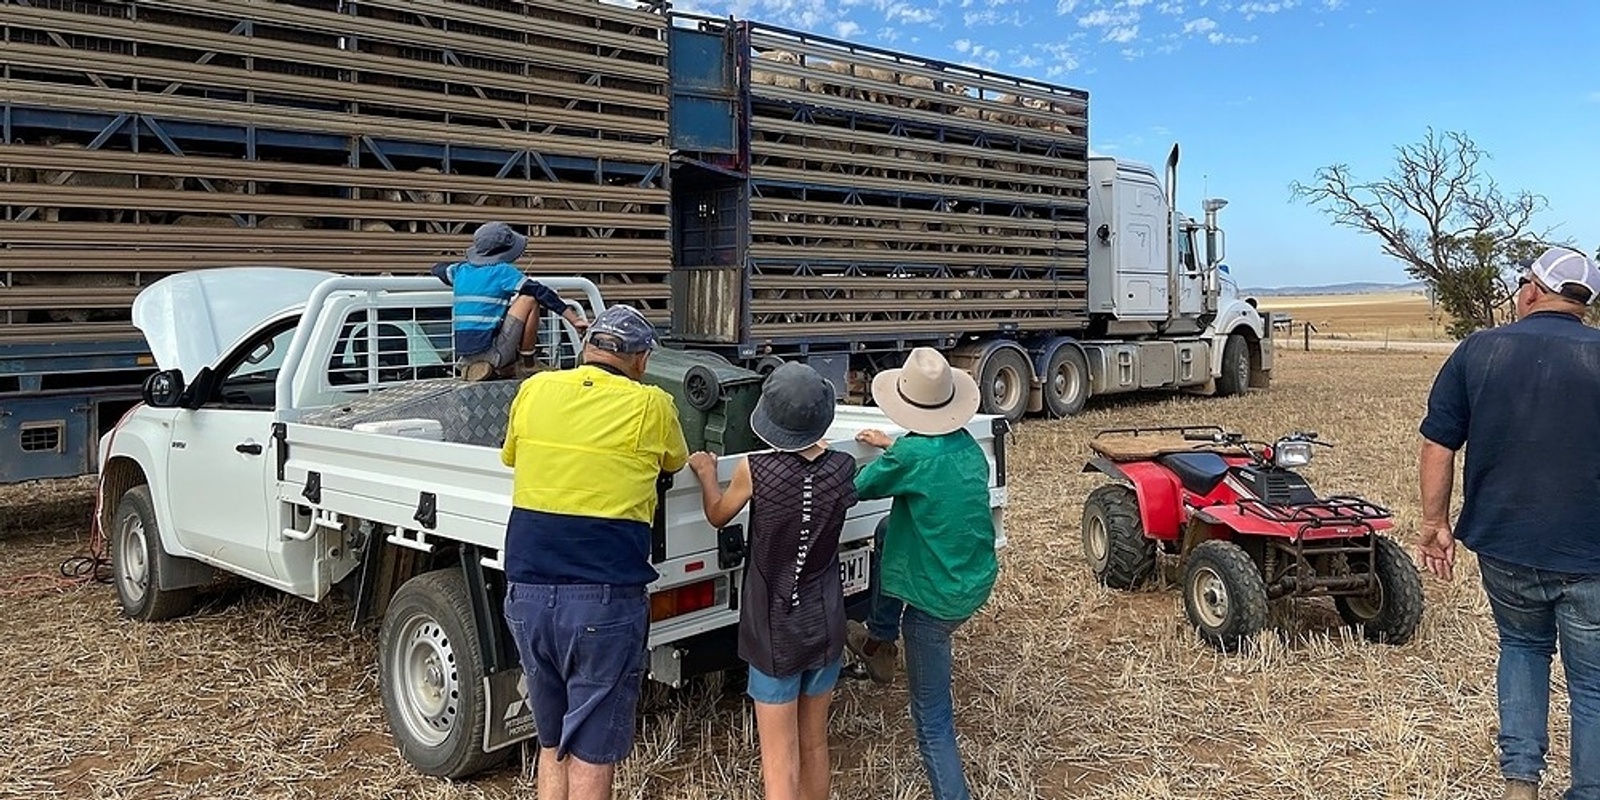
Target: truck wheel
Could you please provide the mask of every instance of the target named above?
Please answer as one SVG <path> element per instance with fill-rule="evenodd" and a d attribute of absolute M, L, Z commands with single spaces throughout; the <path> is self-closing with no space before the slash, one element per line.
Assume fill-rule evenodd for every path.
<path fill-rule="evenodd" d="M 1342 596 L 1334 598 L 1336 609 L 1346 623 L 1361 630 L 1364 637 L 1370 641 L 1398 646 L 1407 643 L 1413 636 L 1420 623 L 1424 604 L 1423 591 L 1417 570 L 1401 545 L 1391 539 L 1373 534 L 1376 538 L 1375 568 L 1378 585 L 1376 591 L 1366 596 Z"/>
<path fill-rule="evenodd" d="M 140 485 L 127 490 L 119 500 L 113 520 L 110 547 L 113 575 L 122 612 L 128 618 L 144 621 L 155 621 L 169 619 L 185 613 L 192 607 L 195 590 L 191 588 L 168 590 L 160 589 L 162 556 L 159 525 L 148 485 Z"/>
<path fill-rule="evenodd" d="M 981 363 L 977 382 L 981 399 L 980 409 L 982 413 L 1002 416 L 1012 423 L 1019 420 L 1026 414 L 1033 373 L 1029 360 L 1018 350 L 1010 346 L 995 348 Z"/>
<path fill-rule="evenodd" d="M 1072 416 L 1082 410 L 1090 394 L 1090 375 L 1087 362 L 1081 350 L 1070 344 L 1061 344 L 1051 355 L 1045 372 L 1042 376 L 1044 404 L 1051 415 L 1060 418 Z"/>
<path fill-rule="evenodd" d="M 1248 343 L 1242 334 L 1234 333 L 1227 337 L 1222 356 L 1221 372 L 1217 379 L 1217 396 L 1228 396 L 1240 394 L 1246 391 L 1249 386 L 1250 376 L 1250 365 Z"/>
<path fill-rule="evenodd" d="M 1156 543 L 1144 535 L 1135 491 L 1117 483 L 1096 488 L 1086 500 L 1083 514 L 1082 533 L 1085 556 L 1095 577 L 1104 585 L 1120 589 L 1134 589 L 1144 584 L 1154 571 L 1156 560 Z"/>
<path fill-rule="evenodd" d="M 1214 539 L 1200 543 L 1189 555 L 1183 571 L 1184 602 L 1186 615 L 1204 641 L 1223 651 L 1237 651 L 1244 641 L 1264 628 L 1268 617 L 1267 590 L 1259 568 L 1244 550 L 1230 541 Z"/>
<path fill-rule="evenodd" d="M 403 757 L 424 774 L 457 779 L 473 774 L 504 760 L 510 748 L 490 753 L 482 752 L 486 706 L 483 687 L 485 670 L 465 581 L 458 569 L 448 568 L 425 573 L 406 582 L 393 597 L 382 622 L 379 647 L 381 693 L 389 726 Z"/>

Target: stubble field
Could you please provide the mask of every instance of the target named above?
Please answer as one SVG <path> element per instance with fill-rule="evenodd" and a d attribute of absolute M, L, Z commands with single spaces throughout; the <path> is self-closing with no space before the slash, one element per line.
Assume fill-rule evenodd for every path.
<path fill-rule="evenodd" d="M 1260 309 L 1290 314 L 1296 326 L 1292 337 L 1296 343 L 1301 341 L 1300 323 L 1310 322 L 1314 328 L 1313 339 L 1351 339 L 1403 341 L 1449 341 L 1445 331 L 1451 319 L 1441 311 L 1431 308 L 1428 299 L 1420 293 L 1391 292 L 1359 295 L 1315 295 L 1263 297 L 1259 299 Z"/>
<path fill-rule="evenodd" d="M 1229 399 L 1160 396 L 1097 404 L 1073 420 L 1024 422 L 1014 434 L 1002 575 L 990 604 L 957 635 L 956 697 L 961 744 L 975 796 L 982 798 L 1489 798 L 1501 790 L 1494 754 L 1493 631 L 1471 554 L 1464 551 L 1454 584 L 1424 579 L 1428 607 L 1416 640 L 1399 648 L 1354 639 L 1327 602 L 1294 603 L 1274 610 L 1280 628 L 1243 655 L 1221 655 L 1201 644 L 1184 624 L 1180 596 L 1170 585 L 1130 594 L 1101 588 L 1088 573 L 1079 541 L 1081 501 L 1102 479 L 1079 473 L 1095 429 L 1136 424 L 1219 423 L 1266 438 L 1296 428 L 1314 428 L 1339 448 L 1320 453 L 1308 476 L 1324 492 L 1359 493 L 1393 508 L 1408 551 L 1417 524 L 1416 425 L 1441 353 L 1297 352 L 1281 349 L 1272 390 Z M 194 617 L 158 625 L 121 621 L 111 587 L 97 584 L 58 592 L 14 576 L 51 571 L 85 544 L 91 485 L 80 481 L 0 490 L 0 654 L 12 695 L 0 708 L 0 797 L 143 797 L 430 798 L 533 797 L 533 786 L 514 765 L 471 782 L 451 783 L 420 777 L 398 757 L 381 716 L 373 635 L 349 630 L 343 601 L 317 606 L 248 586 L 212 592 Z M 620 772 L 619 798 L 759 798 L 758 744 L 748 700 L 713 678 L 678 693 L 653 689 L 646 696 L 636 753 Z M 846 680 L 836 694 L 831 728 L 836 798 L 926 798 L 928 794 L 907 715 L 903 671 L 893 687 Z M 1557 691 L 1547 798 L 1564 785 L 1567 741 L 1565 702 Z"/>

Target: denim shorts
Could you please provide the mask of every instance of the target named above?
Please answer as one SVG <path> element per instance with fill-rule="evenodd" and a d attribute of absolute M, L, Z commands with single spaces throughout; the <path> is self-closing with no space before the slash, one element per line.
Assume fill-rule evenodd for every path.
<path fill-rule="evenodd" d="M 755 702 L 777 705 L 796 701 L 802 692 L 807 696 L 815 696 L 823 694 L 834 688 L 842 668 L 842 656 L 820 669 L 807 670 L 792 675 L 781 677 L 770 676 L 750 665 L 747 692 Z"/>
<path fill-rule="evenodd" d="M 558 759 L 571 754 L 590 764 L 612 764 L 623 760 L 631 752 L 636 726 L 636 710 L 642 686 L 649 619 L 649 602 L 644 587 L 527 584 L 509 583 L 503 613 L 518 649 L 541 748 L 556 748 Z"/>

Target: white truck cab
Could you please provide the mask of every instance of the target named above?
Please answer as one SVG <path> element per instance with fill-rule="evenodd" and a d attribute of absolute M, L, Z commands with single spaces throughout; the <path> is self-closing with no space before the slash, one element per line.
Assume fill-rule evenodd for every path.
<path fill-rule="evenodd" d="M 101 526 L 108 534 L 118 599 L 126 616 L 152 621 L 180 616 L 217 571 L 235 574 L 315 602 L 338 590 L 353 597 L 357 625 L 381 617 L 379 674 L 387 719 L 404 757 L 427 774 L 460 777 L 506 758 L 510 745 L 533 736 L 531 711 L 519 699 L 520 667 L 501 618 L 505 524 L 510 512 L 512 473 L 498 457 L 515 381 L 461 382 L 452 377 L 451 292 L 433 277 L 347 277 L 320 271 L 272 268 L 222 268 L 176 274 L 143 289 L 132 311 L 161 369 L 144 385 L 144 403 L 130 411 L 100 443 Z M 683 472 L 663 478 L 654 541 L 649 677 L 672 686 L 699 672 L 736 666 L 737 599 L 742 581 L 744 514 L 719 531 L 704 520 L 697 480 Z M 858 605 L 868 594 L 873 535 L 888 513 L 888 501 L 868 501 L 850 510 L 840 548 L 848 602 Z M 841 406 L 826 439 L 864 464 L 879 452 L 853 442 L 865 427 L 901 434 L 877 409 Z M 967 426 L 991 459 L 990 497 L 998 532 L 1005 502 L 1004 420 L 981 415 Z M 544 356 L 556 369 L 575 365 L 581 342 L 575 329 L 554 314 L 539 319 Z M 579 278 L 540 278 L 591 317 L 604 306 L 595 284 Z M 739 455 L 722 454 L 718 477 L 728 482 Z"/>

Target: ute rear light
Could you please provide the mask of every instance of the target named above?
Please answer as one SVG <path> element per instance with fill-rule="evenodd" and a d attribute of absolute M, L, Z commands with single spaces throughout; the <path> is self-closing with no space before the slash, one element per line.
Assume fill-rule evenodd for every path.
<path fill-rule="evenodd" d="M 651 594 L 651 618 L 652 623 L 727 604 L 729 596 L 728 577 L 723 575 Z"/>

